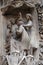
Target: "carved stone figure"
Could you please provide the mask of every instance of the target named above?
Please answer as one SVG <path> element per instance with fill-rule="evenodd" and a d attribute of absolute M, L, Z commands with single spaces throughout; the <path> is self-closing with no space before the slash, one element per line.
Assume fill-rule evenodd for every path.
<path fill-rule="evenodd" d="M 43 9 L 42 0 L 0 0 L 0 62 L 1 64 L 0 65 L 43 65 L 43 44 L 42 46 L 43 42 L 43 10 L 42 12 Z M 39 49 L 39 42 L 41 44 Z M 38 28 L 38 24 L 39 22 L 39 26 Z M 39 31 L 38 29 L 39 27 Z M 40 37 L 40 41 L 39 39 Z M 5 46 L 5 50 L 4 48 Z"/>
<path fill-rule="evenodd" d="M 12 55 L 15 54 L 16 50 L 18 52 L 19 51 L 19 55 L 18 54 L 16 55 L 16 60 L 18 58 L 18 61 L 17 62 L 19 62 L 19 63 L 17 63 L 19 65 L 22 63 L 22 61 L 24 61 L 24 58 L 26 60 L 27 64 L 30 64 L 27 62 L 27 60 L 31 61 L 29 59 L 29 55 L 30 53 L 29 53 L 29 49 L 30 49 L 29 46 L 30 46 L 30 39 L 28 34 L 27 31 L 25 30 L 25 27 L 29 26 L 28 23 L 25 25 L 24 21 L 23 21 L 22 14 L 21 13 L 19 13 L 20 17 L 16 20 L 16 25 L 15 24 L 12 26 L 12 32 L 13 32 L 13 34 L 15 34 L 16 33 L 16 38 L 15 37 L 13 37 L 14 35 L 12 36 L 10 40 L 11 46 L 10 48 L 11 48 L 11 53 L 10 54 L 12 54 Z M 9 61 L 10 59 L 8 59 L 9 56 L 7 58 L 8 59 L 8 62 L 11 62 Z M 11 58 L 11 55 L 10 55 L 10 58 Z M 27 56 L 28 56 L 28 59 L 27 59 Z M 19 56 L 17 57 L 17 55 Z M 14 62 L 13 64 L 15 64 Z M 14 28 L 13 27 L 14 26 Z M 17 31 L 15 32 L 15 31 Z M 14 56 L 15 57 L 15 55 Z M 27 26 L 26 25 L 27 25 Z M 16 29 L 16 30 L 15 30 Z M 30 56 L 31 57 L 31 56 Z M 13 60 L 13 59 L 12 59 Z"/>
<path fill-rule="evenodd" d="M 27 29 L 32 27 L 33 23 L 32 25 L 32 15 L 28 13 L 26 15 L 27 20 L 27 24 L 23 26 L 27 27 Z"/>
<path fill-rule="evenodd" d="M 16 31 L 17 35 L 21 35 L 21 41 L 24 47 L 24 49 L 27 49 L 30 43 L 29 42 L 30 40 L 28 34 L 23 25 L 24 23 L 23 22 L 22 15 L 20 13 L 20 17 L 17 21 L 18 30 Z"/>

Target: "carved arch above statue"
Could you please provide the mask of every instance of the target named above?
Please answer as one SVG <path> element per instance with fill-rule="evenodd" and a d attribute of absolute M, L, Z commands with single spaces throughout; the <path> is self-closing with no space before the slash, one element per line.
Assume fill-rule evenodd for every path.
<path fill-rule="evenodd" d="M 30 7 L 34 7 L 34 2 L 31 0 L 7 0 L 9 1 L 5 0 L 7 1 L 3 0 L 5 1 L 2 0 L 0 3 L 1 7 L 3 8 L 10 5 L 10 6 L 14 6 L 14 8 L 19 7 L 24 5 L 22 4 L 25 4 Z"/>

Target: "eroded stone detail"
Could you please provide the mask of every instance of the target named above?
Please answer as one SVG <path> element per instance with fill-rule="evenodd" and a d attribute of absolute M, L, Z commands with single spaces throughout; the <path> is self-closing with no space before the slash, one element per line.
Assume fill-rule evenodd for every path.
<path fill-rule="evenodd" d="M 38 43 L 37 43 L 33 45 L 33 42 L 36 41 L 36 35 L 38 35 L 34 32 L 34 36 L 33 41 L 32 43 L 32 38 L 31 37 L 34 30 L 35 32 L 36 31 L 34 27 L 34 24 L 35 20 L 34 22 L 32 16 L 33 18 L 32 14 L 33 16 L 32 12 L 33 13 L 32 9 L 34 9 L 34 8 L 33 4 L 34 6 L 33 2 L 27 1 L 15 1 L 15 2 L 12 0 L 10 3 L 10 7 L 9 5 L 5 7 L 4 7 L 0 10 L 5 13 L 4 14 L 8 15 L 4 17 L 6 17 L 7 18 L 8 16 L 8 20 L 7 24 L 6 28 L 7 26 L 6 37 L 5 42 L 6 42 L 5 46 L 6 54 L 7 55 L 3 56 L 3 60 L 2 65 L 16 65 L 14 64 L 19 65 L 37 65 L 41 63 L 37 63 L 39 62 L 35 59 L 37 58 L 35 57 L 37 52 L 39 48 L 38 44 L 37 46 Z M 39 16 L 38 14 L 38 20 L 41 20 L 42 16 L 41 15 L 43 14 L 39 11 L 40 9 L 41 8 L 37 9 Z M 41 60 L 42 58 L 43 60 L 43 54 L 42 56 L 43 51 L 42 47 L 40 44 L 41 48 L 40 51 L 41 53 L 39 55 Z M 41 26 L 39 29 L 42 30 L 41 32 L 38 32 L 42 35 L 40 35 L 41 39 L 43 39 L 43 35 L 41 34 L 43 31 L 43 26 L 42 25 L 41 23 L 42 28 Z M 9 13 L 13 12 L 14 13 L 14 16 L 12 13 L 10 20 L 9 18 L 8 11 Z M 11 8 L 11 11 L 8 9 Z M 26 12 L 23 11 L 26 10 Z M 19 7 L 20 4 L 20 9 Z M 16 12 L 15 14 L 14 11 Z M 26 5 L 26 9 L 25 7 Z M 24 10 L 23 8 L 24 6 Z M 29 7 L 29 11 L 28 9 Z M 39 13 L 40 12 L 40 15 Z"/>

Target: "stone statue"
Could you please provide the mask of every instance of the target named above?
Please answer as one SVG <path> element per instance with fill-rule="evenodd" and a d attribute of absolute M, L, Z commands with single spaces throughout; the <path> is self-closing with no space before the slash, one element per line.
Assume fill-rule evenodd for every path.
<path fill-rule="evenodd" d="M 27 23 L 25 24 L 23 19 L 22 16 L 21 11 L 19 14 L 19 18 L 17 18 L 17 19 L 14 24 L 14 22 L 11 22 L 12 24 L 11 30 L 13 35 L 11 36 L 10 41 L 10 55 L 9 56 L 7 55 L 6 57 L 9 65 L 16 65 L 14 64 L 18 65 L 22 65 L 22 64 L 25 58 L 26 64 L 26 65 L 31 64 L 30 62 L 32 62 L 33 63 L 34 58 L 33 55 L 30 54 L 31 49 L 30 48 L 31 46 L 30 41 L 30 37 L 27 31 L 29 30 L 30 31 L 32 27 L 32 22 L 31 15 L 29 14 L 26 15 L 27 21 Z M 9 28 L 9 27 L 8 26 L 8 28 Z M 28 61 L 29 61 L 29 62 L 28 62 Z"/>
<path fill-rule="evenodd" d="M 33 25 L 32 22 L 32 15 L 28 13 L 27 15 L 26 13 L 27 24 L 24 25 L 24 28 L 25 26 L 28 31 L 32 26 Z"/>
<path fill-rule="evenodd" d="M 36 50 L 37 50 L 36 46 L 31 43 L 31 41 L 32 29 L 33 25 L 32 16 L 31 14 L 26 14 L 27 22 L 27 24 L 23 26 L 26 28 L 26 29 L 30 38 L 31 49 L 29 50 L 31 50 L 31 54 L 33 54 L 33 56 Z"/>
<path fill-rule="evenodd" d="M 29 37 L 27 31 L 25 29 L 23 24 L 24 24 L 21 13 L 20 14 L 20 18 L 18 18 L 17 22 L 18 30 L 16 32 L 19 37 L 21 34 L 21 41 L 24 47 L 23 49 L 27 49 L 29 45 L 29 40 L 30 42 Z"/>
<path fill-rule="evenodd" d="M 15 50 L 20 50 L 20 51 L 22 50 L 23 51 L 23 54 L 25 52 L 27 56 L 28 55 L 28 52 L 30 53 L 29 50 L 30 50 L 30 46 L 32 46 L 30 45 L 30 34 L 28 35 L 28 33 L 31 30 L 31 27 L 32 27 L 32 17 L 31 17 L 31 14 L 26 14 L 27 23 L 25 24 L 21 14 L 22 15 L 21 12 L 19 12 L 19 18 L 17 18 L 17 20 L 16 20 L 14 25 L 12 25 L 12 31 L 14 35 L 11 38 L 10 42 L 11 42 L 11 46 L 12 48 L 14 47 Z M 24 51 L 24 50 L 28 50 L 28 51 Z M 17 46 L 15 47 L 15 45 Z M 13 44 L 13 47 L 12 47 Z M 21 50 L 20 50 L 21 47 Z M 27 28 L 25 29 L 25 28 Z M 30 30 L 29 29 L 30 29 Z M 28 31 L 28 32 L 27 31 Z M 12 50 L 13 51 L 13 50 Z"/>

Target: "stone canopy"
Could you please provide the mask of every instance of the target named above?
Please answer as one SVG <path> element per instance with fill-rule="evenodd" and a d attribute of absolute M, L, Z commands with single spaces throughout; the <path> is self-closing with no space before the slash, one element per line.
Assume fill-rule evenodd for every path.
<path fill-rule="evenodd" d="M 23 6 L 24 4 L 28 6 L 29 7 L 34 7 L 34 2 L 33 2 L 30 0 L 23 0 L 25 1 L 17 0 L 15 1 L 11 0 L 13 1 L 8 1 L 4 2 L 6 1 L 0 2 L 1 3 L 3 4 L 1 5 L 2 7 L 3 8 L 7 6 L 13 6 L 15 8 Z"/>
<path fill-rule="evenodd" d="M 23 6 L 24 4 L 28 7 L 32 7 L 32 8 L 36 6 L 31 2 L 27 1 L 16 1 L 12 3 L 12 5 L 15 9 L 16 8 Z M 13 3 L 14 3 L 14 4 L 13 5 Z"/>
<path fill-rule="evenodd" d="M 9 12 L 9 9 L 11 11 L 15 9 L 21 8 L 24 9 L 24 8 L 27 9 L 28 8 L 33 9 L 35 6 L 33 2 L 25 1 L 13 1 L 9 2 L 9 4 L 7 4 L 1 7 L 1 11 L 4 13 L 7 12 L 5 13 Z"/>

